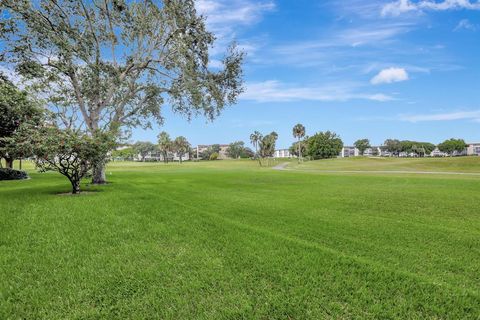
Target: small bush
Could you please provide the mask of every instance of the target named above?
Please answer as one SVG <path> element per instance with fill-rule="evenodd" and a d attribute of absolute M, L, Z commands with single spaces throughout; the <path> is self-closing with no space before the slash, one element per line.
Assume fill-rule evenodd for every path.
<path fill-rule="evenodd" d="M 0 168 L 0 180 L 18 180 L 27 179 L 28 177 L 27 173 L 24 171 L 16 170 L 8 168 Z"/>
<path fill-rule="evenodd" d="M 209 160 L 217 160 L 219 156 L 219 154 L 215 152 L 210 155 Z"/>

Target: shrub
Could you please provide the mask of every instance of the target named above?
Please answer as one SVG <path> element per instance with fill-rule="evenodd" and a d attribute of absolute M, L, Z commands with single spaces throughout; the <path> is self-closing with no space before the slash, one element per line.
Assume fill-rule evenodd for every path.
<path fill-rule="evenodd" d="M 219 156 L 219 154 L 215 152 L 210 155 L 209 160 L 217 160 Z"/>
<path fill-rule="evenodd" d="M 18 180 L 27 179 L 28 177 L 27 173 L 24 171 L 16 170 L 8 168 L 0 168 L 0 180 Z"/>

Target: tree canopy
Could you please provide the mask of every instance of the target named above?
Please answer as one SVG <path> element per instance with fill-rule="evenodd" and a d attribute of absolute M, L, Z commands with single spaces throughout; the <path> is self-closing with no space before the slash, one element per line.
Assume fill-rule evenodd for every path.
<path fill-rule="evenodd" d="M 156 150 L 156 146 L 152 143 L 148 141 L 138 141 L 132 146 L 136 153 L 140 156 L 142 161 L 145 161 L 146 156 Z"/>
<path fill-rule="evenodd" d="M 254 131 L 250 136 L 250 141 L 253 146 L 254 146 L 255 150 L 255 157 L 258 157 L 258 147 L 259 143 L 262 139 L 263 138 L 262 134 L 258 131 Z"/>
<path fill-rule="evenodd" d="M 173 145 L 170 136 L 167 132 L 163 131 L 158 135 L 158 148 L 162 154 L 163 155 L 163 159 L 165 163 L 168 163 L 168 160 L 169 152 L 172 152 L 173 148 Z"/>
<path fill-rule="evenodd" d="M 364 155 L 365 151 L 369 148 L 371 147 L 370 142 L 368 139 L 359 139 L 361 140 L 357 140 L 354 144 L 355 146 L 359 151 L 361 155 Z"/>
<path fill-rule="evenodd" d="M 184 156 L 189 153 L 190 149 L 190 144 L 186 138 L 182 136 L 180 136 L 175 138 L 172 145 L 173 145 L 173 150 L 177 155 L 179 158 L 181 164 L 182 161 Z"/>
<path fill-rule="evenodd" d="M 68 178 L 72 186 L 72 194 L 80 193 L 80 183 L 81 179 L 91 172 L 95 166 L 105 161 L 108 151 L 112 149 L 115 144 L 115 140 L 113 136 L 99 131 L 89 135 L 69 129 L 59 129 L 58 127 L 50 125 L 34 125 L 28 124 L 20 127 L 11 138 L 12 144 L 17 150 L 16 152 L 34 155 L 34 160 L 37 167 L 42 171 L 56 171 Z"/>
<path fill-rule="evenodd" d="M 242 141 L 235 141 L 237 142 L 230 143 L 226 151 L 227 154 L 230 158 L 237 159 L 243 156 L 245 152 L 245 143 Z"/>
<path fill-rule="evenodd" d="M 297 149 L 296 153 L 298 157 L 299 160 L 299 162 L 302 157 L 302 143 L 301 139 L 305 136 L 305 127 L 301 124 L 300 123 L 296 125 L 292 128 L 293 137 L 297 139 Z"/>
<path fill-rule="evenodd" d="M 242 90 L 242 63 L 244 54 L 232 44 L 223 56 L 221 69 L 210 69 L 211 51 L 215 37 L 205 26 L 205 18 L 196 12 L 194 0 L 133 1 L 119 0 L 89 1 L 57 0 L 1 0 L 0 8 L 5 11 L 2 22 L 3 54 L 4 60 L 26 79 L 33 89 L 46 98 L 51 109 L 56 113 L 59 124 L 67 128 L 79 128 L 91 131 L 100 130 L 118 133 L 120 128 L 128 131 L 133 126 L 150 127 L 152 118 L 162 124 L 161 106 L 167 101 L 174 111 L 187 117 L 202 115 L 212 120 L 228 105 L 233 104 Z"/>
<path fill-rule="evenodd" d="M 265 158 L 274 156 L 275 150 L 276 142 L 278 138 L 278 134 L 275 132 L 271 132 L 271 133 L 262 137 L 259 142 L 259 153 L 261 158 Z"/>
<path fill-rule="evenodd" d="M 467 145 L 463 139 L 456 139 L 452 138 L 447 140 L 446 140 L 438 145 L 438 149 L 441 151 L 446 153 L 450 155 L 454 155 L 456 153 L 460 153 L 464 151 L 467 146 Z"/>
<path fill-rule="evenodd" d="M 319 132 L 312 136 L 307 140 L 307 155 L 314 159 L 319 159 L 332 158 L 337 157 L 340 153 L 343 147 L 343 143 L 339 136 L 333 132 L 328 131 L 324 132 Z"/>
<path fill-rule="evenodd" d="M 25 156 L 29 154 L 20 154 L 15 152 L 15 148 L 8 148 L 5 138 L 11 137 L 19 128 L 22 125 L 26 123 L 38 124 L 41 120 L 43 116 L 43 109 L 28 96 L 27 92 L 19 89 L 12 83 L 5 78 L 0 77 L 0 161 L 2 157 L 6 159 L 7 167 L 12 167 L 14 159 Z"/>

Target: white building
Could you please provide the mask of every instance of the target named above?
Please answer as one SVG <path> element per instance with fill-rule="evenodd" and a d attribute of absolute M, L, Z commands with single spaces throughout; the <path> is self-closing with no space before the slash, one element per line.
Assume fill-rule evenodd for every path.
<path fill-rule="evenodd" d="M 340 155 L 338 156 L 343 158 L 346 157 L 355 157 L 360 155 L 360 154 L 359 150 L 355 147 L 351 146 L 344 146 L 341 151 Z"/>
<path fill-rule="evenodd" d="M 275 150 L 274 157 L 275 158 L 293 158 L 294 156 L 294 155 L 290 153 L 289 149 L 278 149 L 280 150 Z"/>
<path fill-rule="evenodd" d="M 469 143 L 467 149 L 467 155 L 472 156 L 477 155 L 475 156 L 480 156 L 480 143 Z"/>
<path fill-rule="evenodd" d="M 159 151 L 154 151 L 156 152 L 151 152 L 145 156 L 145 161 L 148 162 L 155 162 L 164 161 L 164 154 Z M 168 157 L 168 161 L 180 161 L 180 158 L 177 153 L 173 153 L 169 152 L 167 156 Z M 186 161 L 190 160 L 190 157 L 188 153 L 182 155 L 182 161 Z M 136 156 L 134 160 L 137 161 L 142 161 L 142 158 L 140 154 Z"/>
<path fill-rule="evenodd" d="M 380 147 L 371 147 L 367 149 L 366 149 L 364 153 L 364 156 L 378 156 L 382 154 L 382 151 Z"/>
<path fill-rule="evenodd" d="M 431 157 L 444 157 L 448 156 L 447 154 L 441 151 L 440 151 L 438 147 L 436 147 L 430 154 Z"/>

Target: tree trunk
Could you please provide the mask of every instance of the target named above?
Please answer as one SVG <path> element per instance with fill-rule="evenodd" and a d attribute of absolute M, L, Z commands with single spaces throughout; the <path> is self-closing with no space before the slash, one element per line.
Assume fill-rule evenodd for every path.
<path fill-rule="evenodd" d="M 72 187 L 72 194 L 76 194 L 80 193 L 80 181 L 72 179 L 69 181 L 71 181 Z"/>
<path fill-rule="evenodd" d="M 8 168 L 13 169 L 13 165 L 14 159 L 9 157 L 6 157 L 5 160 L 6 164 L 6 168 Z"/>
<path fill-rule="evenodd" d="M 106 179 L 105 170 L 105 164 L 99 164 L 94 168 L 93 173 L 92 180 L 92 184 L 105 184 L 107 183 Z"/>
<path fill-rule="evenodd" d="M 298 163 L 302 162 L 301 161 L 301 147 L 300 140 L 298 140 Z"/>

